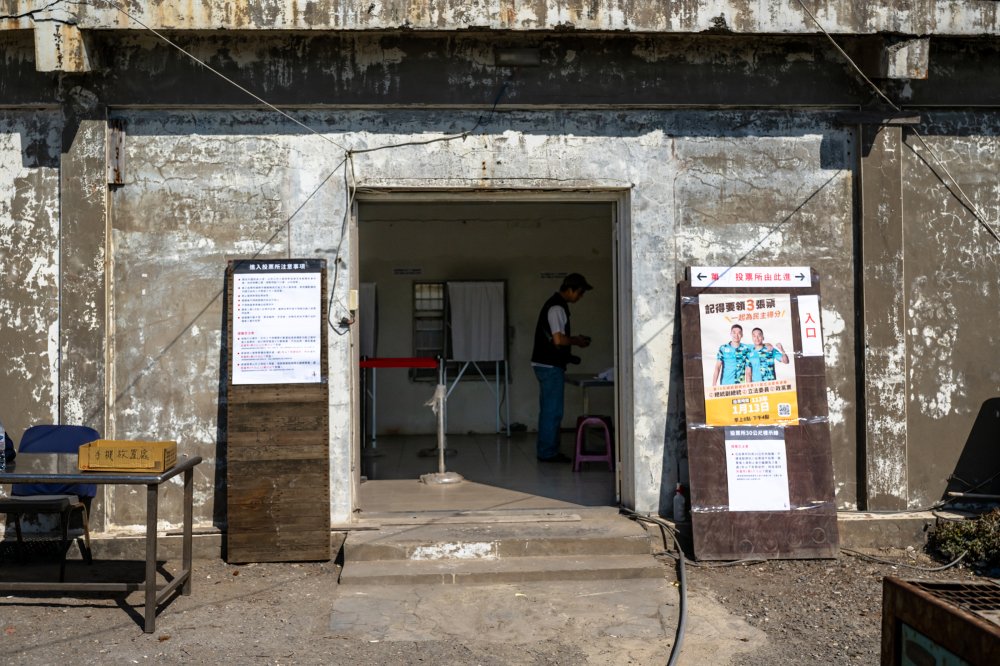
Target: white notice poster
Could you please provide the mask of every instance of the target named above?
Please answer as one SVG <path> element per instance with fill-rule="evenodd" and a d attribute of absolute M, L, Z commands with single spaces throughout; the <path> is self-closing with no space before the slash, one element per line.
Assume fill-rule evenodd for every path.
<path fill-rule="evenodd" d="M 771 427 L 725 427 L 725 440 L 729 502 L 729 511 L 787 511 L 790 507 L 786 452 L 783 428 Z"/>
<path fill-rule="evenodd" d="M 249 272 L 235 272 L 233 278 L 233 384 L 317 383 L 322 381 L 321 360 L 321 330 L 322 322 L 321 273 L 302 270 L 304 263 L 281 263 L 251 264 Z"/>

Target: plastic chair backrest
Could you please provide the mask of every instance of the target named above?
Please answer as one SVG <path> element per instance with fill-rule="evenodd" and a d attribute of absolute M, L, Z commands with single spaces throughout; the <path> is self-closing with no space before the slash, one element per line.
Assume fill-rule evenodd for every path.
<path fill-rule="evenodd" d="M 18 450 L 22 453 L 77 453 L 81 445 L 100 439 L 100 434 L 94 429 L 86 426 L 66 425 L 37 425 L 27 429 L 22 437 Z M 96 484 L 62 484 L 41 483 L 37 484 L 13 484 L 11 494 L 17 496 L 36 495 L 71 494 L 83 498 L 96 496 Z"/>

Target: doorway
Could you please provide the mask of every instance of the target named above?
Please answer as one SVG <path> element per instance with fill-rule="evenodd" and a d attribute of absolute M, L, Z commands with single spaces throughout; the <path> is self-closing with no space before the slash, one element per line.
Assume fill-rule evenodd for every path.
<path fill-rule="evenodd" d="M 587 463 L 575 474 L 571 464 L 540 464 L 535 457 L 538 388 L 529 361 L 540 304 L 558 288 L 565 273 L 582 272 L 596 288 L 572 308 L 573 332 L 592 336 L 593 345 L 578 352 L 582 362 L 569 370 L 577 375 L 613 374 L 618 352 L 616 222 L 619 203 L 617 195 L 565 194 L 560 198 L 522 193 L 488 196 L 470 193 L 420 196 L 392 194 L 360 196 L 355 208 L 355 256 L 360 294 L 358 356 L 385 358 L 444 356 L 447 375 L 447 469 L 465 477 L 459 488 L 434 488 L 414 483 L 421 474 L 438 471 L 436 417 L 426 404 L 438 381 L 435 370 L 402 367 L 359 373 L 356 406 L 356 505 L 364 512 L 513 509 L 616 505 L 619 497 L 618 474 L 597 463 Z M 469 364 L 452 361 L 455 326 L 450 296 L 456 283 L 501 285 L 503 318 L 503 361 Z M 585 397 L 579 387 L 567 385 L 561 450 L 573 456 L 577 419 L 587 402 L 589 414 L 601 414 L 618 423 L 617 391 L 612 387 L 591 388 Z"/>

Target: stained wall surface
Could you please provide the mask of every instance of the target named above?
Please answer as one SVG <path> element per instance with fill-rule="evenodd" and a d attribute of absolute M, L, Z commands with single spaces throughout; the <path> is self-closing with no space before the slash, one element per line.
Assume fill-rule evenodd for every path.
<path fill-rule="evenodd" d="M 59 184 L 59 161 L 62 119 L 58 111 L 0 109 L 0 355 L 3 381 L 0 420 L 16 441 L 30 424 L 58 421 L 59 387 L 59 306 L 60 270 L 59 242 L 60 228 Z"/>
<path fill-rule="evenodd" d="M 941 485 L 955 472 L 971 487 L 996 475 L 995 442 L 977 450 L 976 421 L 985 405 L 999 394 L 1000 370 L 990 359 L 997 342 L 997 307 L 1000 302 L 1000 243 L 997 238 L 1000 209 L 997 157 L 1000 153 L 1000 116 L 994 112 L 929 112 L 921 125 L 903 133 L 902 164 L 904 303 L 901 327 L 903 333 L 907 443 L 906 455 L 908 507 L 927 507 L 941 498 Z M 963 455 L 983 456 L 984 464 L 973 470 L 956 470 Z M 996 420 L 996 408 L 986 410 Z"/>
<path fill-rule="evenodd" d="M 659 507 L 661 477 L 675 473 L 679 433 L 664 408 L 678 371 L 671 363 L 675 339 L 675 284 L 688 264 L 788 262 L 806 251 L 832 285 L 826 308 L 831 349 L 852 349 L 850 311 L 851 133 L 831 126 L 829 116 L 779 113 L 617 112 L 612 117 L 598 112 L 497 113 L 494 128 L 469 139 L 398 147 L 355 156 L 351 173 L 359 188 L 498 189 L 587 191 L 615 189 L 628 191 L 633 339 L 624 341 L 631 373 L 635 504 L 652 509 Z M 226 258 L 257 253 L 297 256 L 351 257 L 341 221 L 348 194 L 340 178 L 323 179 L 339 167 L 328 146 L 355 144 L 360 136 L 369 147 L 408 143 L 430 129 L 466 120 L 432 111 L 304 113 L 298 117 L 322 135 L 305 134 L 273 113 L 220 111 L 150 112 L 118 113 L 129 128 L 126 181 L 113 195 L 111 282 L 115 315 L 113 354 L 116 402 L 111 414 L 115 434 L 133 437 L 173 431 L 188 450 L 217 461 L 221 268 Z M 331 400 L 331 461 L 335 514 L 349 512 L 350 392 L 341 387 Z M 331 336 L 331 383 L 345 388 L 352 382 L 350 337 Z M 847 364 L 831 371 L 831 403 L 848 404 L 853 386 Z M 840 436 L 849 439 L 854 413 L 840 409 L 832 420 Z M 212 513 L 210 478 L 198 486 L 202 515 Z M 334 303 L 346 303 L 348 279 L 339 279 Z M 854 460 L 848 451 L 842 463 L 847 477 Z M 344 277 L 358 269 L 347 262 Z"/>
<path fill-rule="evenodd" d="M 293 116 L 290 120 L 146 32 L 112 31 L 91 39 L 100 68 L 89 74 L 35 73 L 31 30 L 0 30 L 0 233 L 3 382 L 19 386 L 10 420 L 15 430 L 38 420 L 88 421 L 114 437 L 171 436 L 207 461 L 198 471 L 197 520 L 222 523 L 225 423 L 220 421 L 222 280 L 226 259 L 250 256 L 316 256 L 329 260 L 337 323 L 359 270 L 347 218 L 352 192 L 581 193 L 620 203 L 619 299 L 625 336 L 620 341 L 629 444 L 624 469 L 625 504 L 644 511 L 664 510 L 685 454 L 676 286 L 688 265 L 792 263 L 814 266 L 821 275 L 837 504 L 855 508 L 869 496 L 886 496 L 894 506 L 919 506 L 941 494 L 978 410 L 1000 390 L 999 378 L 981 359 L 996 342 L 995 245 L 950 179 L 992 220 L 996 114 L 961 109 L 997 105 L 1000 86 L 982 85 L 983 72 L 998 70 L 1000 50 L 984 39 L 934 41 L 933 81 L 878 81 L 894 99 L 922 117 L 919 134 L 841 113 L 869 106 L 875 96 L 821 35 L 742 39 L 731 35 L 531 34 L 369 32 L 179 35 L 186 50 Z M 351 390 L 331 392 L 331 521 L 350 518 L 353 415 Z M 107 117 L 125 122 L 123 183 L 107 185 Z M 331 378 L 341 386 L 354 386 L 351 337 L 333 335 L 330 344 Z M 141 520 L 129 496 L 108 495 L 104 528 L 128 527 Z M 538 48 L 541 67 L 495 68 L 495 50 L 511 45 Z M 882 329 L 870 326 L 883 314 L 878 292 L 899 302 Z M 177 518 L 177 487 L 163 522 Z"/>

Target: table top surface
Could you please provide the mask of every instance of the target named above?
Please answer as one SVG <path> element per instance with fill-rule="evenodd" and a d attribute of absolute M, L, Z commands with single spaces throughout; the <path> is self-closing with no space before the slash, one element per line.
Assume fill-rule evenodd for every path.
<path fill-rule="evenodd" d="M 202 456 L 181 457 L 171 469 L 160 472 L 149 472 L 138 470 L 130 470 L 118 472 L 92 471 L 79 471 L 77 464 L 77 453 L 54 454 L 32 453 L 19 453 L 14 461 L 8 463 L 5 471 L 0 473 L 0 483 L 42 483 L 46 482 L 100 484 L 133 484 L 152 485 L 159 484 L 194 467 L 202 462 Z M 66 471 L 52 471 L 53 468 Z"/>
<path fill-rule="evenodd" d="M 605 386 L 609 387 L 614 385 L 614 381 L 609 379 L 604 379 L 594 375 L 578 373 L 567 373 L 565 376 L 565 382 L 574 385 L 584 387 L 600 387 Z"/>

